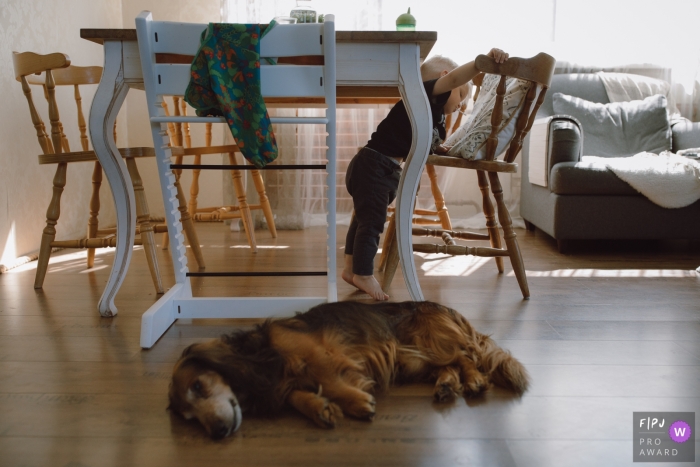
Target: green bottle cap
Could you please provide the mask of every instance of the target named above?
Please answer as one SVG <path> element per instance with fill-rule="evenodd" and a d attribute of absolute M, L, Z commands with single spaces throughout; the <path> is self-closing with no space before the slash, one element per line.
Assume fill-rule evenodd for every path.
<path fill-rule="evenodd" d="M 415 26 L 416 24 L 416 20 L 414 16 L 410 14 L 410 8 L 409 6 L 407 13 L 403 14 L 400 15 L 396 20 L 396 24 L 397 26 L 402 25 L 410 25 Z"/>

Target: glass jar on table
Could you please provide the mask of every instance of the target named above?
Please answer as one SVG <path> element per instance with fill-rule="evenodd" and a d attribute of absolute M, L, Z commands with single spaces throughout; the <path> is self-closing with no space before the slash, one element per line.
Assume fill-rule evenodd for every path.
<path fill-rule="evenodd" d="M 290 16 L 296 18 L 298 23 L 315 23 L 317 16 L 316 12 L 311 6 L 311 0 L 297 0 L 296 2 L 297 6 L 290 12 Z"/>

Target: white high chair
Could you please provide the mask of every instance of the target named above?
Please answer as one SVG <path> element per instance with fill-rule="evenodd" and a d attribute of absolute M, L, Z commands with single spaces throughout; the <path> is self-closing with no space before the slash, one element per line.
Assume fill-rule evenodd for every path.
<path fill-rule="evenodd" d="M 327 269 L 322 272 L 309 272 L 308 275 L 327 275 L 327 295 L 311 297 L 247 298 L 193 298 L 189 276 L 301 275 L 306 273 L 225 273 L 219 272 L 189 273 L 178 208 L 173 167 L 166 124 L 170 122 L 189 123 L 226 122 L 222 117 L 166 116 L 162 106 L 162 96 L 183 95 L 190 79 L 190 64 L 166 63 L 168 56 L 195 55 L 199 49 L 200 35 L 207 25 L 200 24 L 153 21 L 151 13 L 144 10 L 135 20 L 147 101 L 170 242 L 170 250 L 175 270 L 176 284 L 142 316 L 141 347 L 149 349 L 178 318 L 261 318 L 290 315 L 321 303 L 337 300 L 336 264 L 336 178 L 336 69 L 334 16 L 326 15 L 324 23 L 309 24 L 277 25 L 260 41 L 260 57 L 323 56 L 323 65 L 261 65 L 261 88 L 264 97 L 308 97 L 325 98 L 326 117 L 303 117 L 271 118 L 273 124 L 325 124 L 327 133 L 327 162 L 325 166 L 293 165 L 268 165 L 266 169 L 310 169 L 325 168 L 327 177 Z M 201 168 L 238 169 L 247 170 L 254 166 L 207 166 Z"/>

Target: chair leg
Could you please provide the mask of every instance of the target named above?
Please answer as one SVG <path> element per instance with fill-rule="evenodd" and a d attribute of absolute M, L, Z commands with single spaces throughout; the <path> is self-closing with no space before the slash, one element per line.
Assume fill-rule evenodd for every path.
<path fill-rule="evenodd" d="M 162 237 L 162 250 L 168 250 L 169 246 L 169 235 L 167 231 L 164 231 Z"/>
<path fill-rule="evenodd" d="M 399 263 L 398 246 L 398 242 L 396 241 L 395 228 L 394 232 L 389 239 L 389 244 L 387 247 L 387 252 L 386 263 L 384 269 L 384 275 L 382 281 L 382 290 L 387 291 L 391 284 Z"/>
<path fill-rule="evenodd" d="M 378 270 L 380 272 L 385 270 L 389 253 L 391 246 L 395 239 L 395 214 L 392 214 L 389 219 L 389 222 L 384 237 L 382 248 L 382 252 L 380 258 Z"/>
<path fill-rule="evenodd" d="M 52 244 L 56 235 L 56 231 L 55 227 L 60 215 L 60 199 L 66 183 L 67 167 L 67 163 L 59 163 L 53 180 L 53 193 L 51 201 L 46 214 L 46 226 L 43 231 L 38 259 L 37 271 L 36 272 L 34 288 L 41 289 L 47 272 L 51 252 Z"/>
<path fill-rule="evenodd" d="M 257 170 L 252 170 L 251 175 L 260 200 L 260 205 L 266 219 L 267 224 L 271 234 L 272 238 L 276 238 L 277 234 L 274 217 L 270 205 L 269 198 L 267 197 L 264 182 L 261 173 Z"/>
<path fill-rule="evenodd" d="M 496 248 L 501 248 L 500 231 L 499 233 L 498 224 L 496 220 L 494 208 L 490 198 L 489 189 L 489 183 L 485 171 L 478 170 L 477 173 L 479 187 L 482 193 L 483 212 L 486 218 L 486 225 L 489 235 L 491 247 Z M 504 272 L 504 265 L 502 257 L 496 257 L 495 260 L 499 274 Z"/>
<path fill-rule="evenodd" d="M 444 198 L 437 182 L 437 175 L 434 166 L 430 164 L 426 165 L 426 169 L 430 182 L 431 189 L 440 223 L 444 230 L 452 230 L 451 222 Z"/>
<path fill-rule="evenodd" d="M 198 265 L 199 269 L 205 269 L 205 264 L 194 224 L 194 222 L 187 209 L 187 203 L 180 182 L 180 178 L 177 176 L 174 184 L 177 191 L 178 205 L 178 209 L 180 213 L 180 219 L 185 235 L 186 236 L 193 254 Z"/>
<path fill-rule="evenodd" d="M 137 166 L 135 159 L 128 157 L 125 161 L 131 178 L 135 196 L 135 201 L 137 220 L 141 241 L 146 257 L 150 273 L 155 287 L 158 294 L 163 294 L 164 290 L 160 273 L 155 249 L 156 247 L 153 227 L 150 222 L 150 214 L 142 181 Z"/>
<path fill-rule="evenodd" d="M 95 162 L 93 171 L 92 180 L 93 188 L 90 203 L 90 212 L 88 222 L 87 235 L 87 239 L 96 238 L 99 225 L 98 217 L 100 208 L 100 201 L 99 194 L 102 181 L 102 168 L 100 162 Z M 87 269 L 91 269 L 94 265 L 95 249 L 90 247 L 87 251 Z"/>
<path fill-rule="evenodd" d="M 257 254 L 257 247 L 251 213 L 247 200 L 242 180 L 242 175 L 240 170 L 232 170 L 231 175 L 235 192 L 238 200 L 238 203 L 245 232 L 252 252 Z M 236 164 L 235 153 L 229 153 L 229 162 L 232 166 Z"/>
<path fill-rule="evenodd" d="M 192 182 L 190 188 L 190 196 L 188 204 L 188 211 L 191 217 L 194 218 L 196 213 L 198 203 L 199 185 L 199 177 L 202 169 L 193 169 L 192 174 Z M 194 164 L 197 165 L 201 164 L 201 155 L 198 154 L 194 156 Z"/>
<path fill-rule="evenodd" d="M 510 215 L 503 199 L 503 190 L 496 172 L 489 172 L 488 176 L 493 194 L 497 205 L 499 221 L 504 231 L 504 238 L 509 254 L 512 266 L 523 296 L 527 300 L 530 296 L 530 294 L 523 262 L 516 235 L 512 227 L 512 223 Z"/>

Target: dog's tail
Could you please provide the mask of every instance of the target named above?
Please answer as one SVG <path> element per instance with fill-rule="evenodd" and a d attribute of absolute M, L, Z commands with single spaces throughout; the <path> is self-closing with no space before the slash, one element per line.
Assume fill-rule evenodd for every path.
<path fill-rule="evenodd" d="M 500 386 L 520 394 L 524 393 L 528 389 L 530 378 L 524 366 L 507 351 L 498 346 L 491 338 L 486 337 L 482 343 L 484 350 L 481 361 L 482 371 L 489 375 L 490 379 L 495 385 Z"/>

